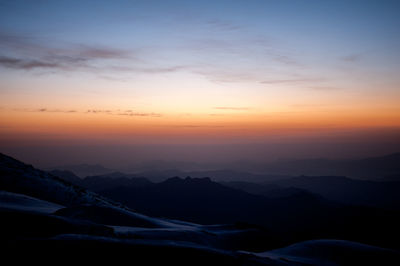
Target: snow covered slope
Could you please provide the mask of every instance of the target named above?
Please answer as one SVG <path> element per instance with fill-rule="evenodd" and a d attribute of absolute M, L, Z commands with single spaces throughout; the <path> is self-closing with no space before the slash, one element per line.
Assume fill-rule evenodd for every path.
<path fill-rule="evenodd" d="M 31 197 L 24 195 L 0 190 L 0 208 L 13 209 L 23 210 L 34 211 L 45 213 L 52 213 L 64 207 L 60 205 L 46 201 L 41 200 Z"/>
<path fill-rule="evenodd" d="M 400 265 L 400 253 L 392 250 L 377 247 L 354 242 L 342 240 L 333 240 L 325 239 L 323 240 L 313 240 L 297 243 L 284 248 L 258 253 L 251 253 L 260 257 L 283 261 L 294 264 L 317 265 Z"/>

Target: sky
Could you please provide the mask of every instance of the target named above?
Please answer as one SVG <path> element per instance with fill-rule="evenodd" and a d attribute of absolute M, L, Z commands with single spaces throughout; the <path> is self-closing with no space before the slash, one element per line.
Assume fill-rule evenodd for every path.
<path fill-rule="evenodd" d="M 20 1 L 0 1 L 0 151 L 43 165 L 62 163 L 95 162 L 112 165 L 130 164 L 132 160 L 164 159 L 169 160 L 268 160 L 299 157 L 340 157 L 363 156 L 400 151 L 400 1 L 390 1 L 234 0 L 228 1 Z"/>

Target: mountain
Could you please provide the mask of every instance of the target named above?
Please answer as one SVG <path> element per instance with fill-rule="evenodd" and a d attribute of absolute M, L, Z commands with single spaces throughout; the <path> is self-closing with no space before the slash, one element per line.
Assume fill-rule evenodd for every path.
<path fill-rule="evenodd" d="M 171 169 L 162 171 L 156 170 L 150 170 L 142 172 L 138 172 L 134 175 L 145 177 L 154 182 L 159 182 L 164 181 L 169 178 L 176 176 L 189 176 L 195 178 L 211 177 L 215 180 L 219 182 L 241 181 L 245 180 L 253 182 L 261 182 L 271 180 L 281 179 L 291 177 L 287 175 L 278 175 L 260 174 L 256 174 L 248 172 L 241 171 L 227 170 L 214 170 L 192 171 L 183 171 L 175 169 Z"/>
<path fill-rule="evenodd" d="M 65 261 L 69 258 L 99 262 L 108 259 L 121 263 L 133 255 L 136 263 L 158 264 L 167 262 L 179 265 L 185 265 L 189 262 L 194 265 L 201 265 L 212 262 L 231 265 L 242 265 L 245 261 L 252 265 L 264 265 L 263 261 L 254 256 L 249 256 L 238 253 L 234 250 L 256 250 L 273 244 L 260 229 L 243 225 L 214 225 L 208 226 L 175 220 L 155 218 L 138 213 L 127 207 L 63 180 L 48 173 L 34 168 L 10 157 L 0 153 L 0 214 L 2 218 L 2 225 L 0 229 L 3 259 L 9 256 L 14 262 L 26 258 L 30 260 L 43 263 L 52 261 L 52 254 Z M 48 256 L 39 255 L 45 251 Z M 26 256 L 16 256 L 22 253 Z"/>
<path fill-rule="evenodd" d="M 291 178 L 269 182 L 260 185 L 261 188 L 267 188 L 271 186 L 275 186 L 283 188 L 294 188 L 301 189 L 318 194 L 330 200 L 347 204 L 356 205 L 361 205 L 386 208 L 400 210 L 400 181 L 378 181 L 360 180 L 339 176 L 300 176 Z"/>
<path fill-rule="evenodd" d="M 269 198 L 226 187 L 207 178 L 172 178 L 160 183 L 151 183 L 147 186 L 126 187 L 126 201 L 136 197 L 143 200 L 150 200 L 155 212 L 162 211 L 168 216 L 183 216 L 186 211 L 195 218 L 201 218 L 196 212 L 200 212 L 208 220 L 230 220 L 238 222 L 208 225 L 167 218 L 155 218 L 138 212 L 121 204 L 7 156 L 0 153 L 0 214 L 2 218 L 0 229 L 3 259 L 17 263 L 34 263 L 49 264 L 61 259 L 65 263 L 102 263 L 109 262 L 117 265 L 131 261 L 136 264 L 157 265 L 162 264 L 185 265 L 296 265 L 305 259 L 312 265 L 319 265 L 321 261 L 332 261 L 331 253 L 327 253 L 327 245 L 320 241 L 310 245 L 307 241 L 283 248 L 288 244 L 294 244 L 300 239 L 316 239 L 323 237 L 354 240 L 398 249 L 397 240 L 399 236 L 397 229 L 400 219 L 392 213 L 374 209 L 346 208 L 329 202 L 310 193 L 302 193 L 280 198 Z M 370 257 L 368 261 L 393 262 L 399 257 L 397 251 L 362 245 L 347 241 L 343 242 L 329 242 L 328 246 L 335 245 L 335 256 L 350 264 Z M 263 226 L 245 223 L 258 220 L 262 222 Z M 109 190 L 125 193 L 122 187 Z M 131 201 L 132 205 L 140 205 L 147 202 Z M 119 180 L 118 174 L 107 178 Z M 131 192 L 140 191 L 139 196 Z M 314 247 L 317 252 L 309 251 Z"/>
<path fill-rule="evenodd" d="M 122 187 L 104 190 L 100 194 L 123 203 L 139 211 L 156 216 L 187 220 L 200 223 L 219 223 L 242 222 L 253 223 L 257 221 L 264 221 L 264 223 L 271 223 L 267 216 L 260 216 L 259 213 L 274 213 L 279 217 L 280 210 L 283 206 L 287 207 L 286 212 L 298 212 L 312 206 L 316 208 L 322 208 L 318 206 L 323 204 L 323 200 L 309 193 L 298 194 L 291 197 L 279 199 L 279 201 L 265 197 L 251 194 L 235 189 L 227 187 L 215 182 L 208 178 L 194 178 L 188 177 L 184 179 L 178 177 L 174 177 L 162 182 L 145 187 Z M 241 216 L 246 217 L 246 219 L 241 220 Z M 296 208 L 291 207 L 296 203 Z"/>
<path fill-rule="evenodd" d="M 219 182 L 222 184 L 229 187 L 236 189 L 242 190 L 251 194 L 259 195 L 263 195 L 270 198 L 275 198 L 286 197 L 302 193 L 310 192 L 304 189 L 292 187 L 288 186 L 289 187 L 282 187 L 277 185 L 273 183 L 267 183 L 263 184 L 244 181 L 233 181 L 229 182 Z"/>
<path fill-rule="evenodd" d="M 347 176 L 356 178 L 371 179 L 377 179 L 389 176 L 400 176 L 400 152 L 388 155 L 361 159 L 344 160 L 322 159 L 284 160 L 272 163 L 255 165 L 253 170 L 260 172 L 266 173 L 295 176 L 302 175 L 310 175 L 319 176 L 323 175 L 340 176 Z"/>
<path fill-rule="evenodd" d="M 309 192 L 303 189 L 283 188 L 273 191 L 273 196 L 259 195 L 253 194 L 217 183 L 208 178 L 183 178 L 175 177 L 146 187 L 120 187 L 98 192 L 104 196 L 123 203 L 132 208 L 148 215 L 173 219 L 186 220 L 191 222 L 207 224 L 222 223 L 250 224 L 261 227 L 269 233 L 269 237 L 275 239 L 275 243 L 287 244 L 314 238 L 332 238 L 352 240 L 377 245 L 399 245 L 392 232 L 397 232 L 397 222 L 400 222 L 400 212 L 368 207 L 347 205 L 327 200 L 317 194 Z"/>
<path fill-rule="evenodd" d="M 273 180 L 261 184 L 243 181 L 215 182 L 208 178 L 170 178 L 163 182 L 153 183 L 145 179 L 139 179 L 134 175 L 127 175 L 119 173 L 110 176 L 106 175 L 88 178 L 87 187 L 107 197 L 123 203 L 141 212 L 154 216 L 186 220 L 198 223 L 247 223 L 260 225 L 275 231 L 279 231 L 284 223 L 287 233 L 292 225 L 289 221 L 295 216 L 297 221 L 297 227 L 290 230 L 304 230 L 303 226 L 311 227 L 323 225 L 327 227 L 340 217 L 344 216 L 349 217 L 355 227 L 355 222 L 364 219 L 376 220 L 378 216 L 397 217 L 399 209 L 399 184 L 395 182 L 384 182 L 350 179 L 352 178 L 330 176 L 312 177 L 304 176 Z M 380 210 L 367 210 L 368 206 L 397 211 L 393 214 Z M 325 228 L 320 236 L 325 237 L 327 233 L 334 230 Z M 303 238 L 296 238 L 292 241 L 299 241 Z M 274 219 L 268 219 L 272 215 Z M 358 236 L 353 239 L 358 240 Z"/>
<path fill-rule="evenodd" d="M 112 173 L 116 171 L 111 169 L 106 168 L 101 165 L 97 164 L 92 165 L 90 164 L 79 164 L 77 165 L 68 165 L 53 167 L 45 170 L 48 170 L 46 171 L 60 170 L 72 172 L 74 174 L 82 178 L 83 177 L 97 175 L 102 175 Z"/>
<path fill-rule="evenodd" d="M 82 182 L 82 178 L 79 177 L 72 172 L 67 170 L 56 170 L 58 169 L 49 171 L 49 173 L 62 179 L 76 185 L 80 186 Z"/>
<path fill-rule="evenodd" d="M 0 153 L 0 188 L 4 190 L 27 195 L 66 206 L 72 206 L 78 204 L 100 204 L 110 206 L 118 205 L 94 193 L 93 193 L 62 179 L 52 175 L 50 173 L 36 169 L 19 161 Z"/>
<path fill-rule="evenodd" d="M 86 188 L 92 191 L 96 192 L 119 187 L 142 187 L 152 185 L 153 183 L 147 179 L 143 177 L 138 177 L 135 175 L 126 174 L 119 172 L 115 172 L 107 174 L 94 176 L 88 176 L 84 178 L 80 178 L 69 171 L 59 170 L 55 170 L 48 172 L 73 184 Z"/>
<path fill-rule="evenodd" d="M 186 171 L 179 167 L 184 164 L 175 164 L 164 162 L 164 168 L 160 167 L 154 162 L 157 166 L 151 167 L 153 164 L 148 164 L 149 167 L 131 168 L 137 176 L 145 177 L 154 182 L 160 182 L 174 176 L 188 176 L 200 178 L 203 177 L 210 177 L 219 182 L 226 182 L 243 181 L 257 183 L 282 179 L 303 175 L 318 176 L 347 176 L 359 179 L 378 180 L 383 178 L 386 180 L 399 180 L 400 172 L 400 153 L 395 153 L 389 155 L 359 159 L 340 160 L 319 158 L 313 159 L 282 160 L 269 163 L 239 162 L 224 164 L 222 169 L 218 169 L 218 164 L 214 165 L 214 170 L 206 170 Z M 172 168 L 165 168 L 168 166 Z"/>
<path fill-rule="evenodd" d="M 107 189 L 111 189 L 119 187 L 142 187 L 151 186 L 153 183 L 147 179 L 142 177 L 137 177 L 134 175 L 129 175 L 118 172 L 114 172 L 114 173 L 96 176 L 89 176 L 85 178 L 80 181 L 81 186 L 82 186 L 96 192 L 102 191 Z"/>
<path fill-rule="evenodd" d="M 190 162 L 181 162 L 153 161 L 129 167 L 129 172 L 133 172 L 135 175 L 123 174 L 138 177 L 144 177 L 153 182 L 160 182 L 175 176 L 189 176 L 199 178 L 206 177 L 210 177 L 219 182 L 224 182 L 243 181 L 257 183 L 282 179 L 303 175 L 316 176 L 347 176 L 359 179 L 381 180 L 392 181 L 399 180 L 400 172 L 400 153 L 395 153 L 389 155 L 359 159 L 344 160 L 326 159 L 321 158 L 313 159 L 282 160 L 270 163 L 241 162 L 227 163 L 222 165 L 218 164 L 213 165 L 213 170 L 200 170 L 211 168 Z M 91 165 L 83 164 L 78 165 L 61 166 L 49 169 L 49 171 L 56 170 L 62 170 L 69 171 L 82 178 L 89 176 L 110 175 L 116 171 L 99 165 Z M 197 169 L 196 171 L 190 169 Z"/>

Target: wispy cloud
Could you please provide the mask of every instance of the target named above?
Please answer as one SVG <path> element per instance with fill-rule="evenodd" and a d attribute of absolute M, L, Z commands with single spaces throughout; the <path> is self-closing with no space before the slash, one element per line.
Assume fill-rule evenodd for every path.
<path fill-rule="evenodd" d="M 149 113 L 141 112 L 121 112 L 123 113 L 119 113 L 115 115 L 126 116 L 131 116 L 148 117 L 160 117 L 163 115 L 159 113 L 152 113 L 154 112 Z"/>
<path fill-rule="evenodd" d="M 52 46 L 42 39 L 27 37 L 4 33 L 0 32 L 0 66 L 5 68 L 25 70 L 46 69 L 51 69 L 59 71 L 90 71 L 105 77 L 100 72 L 107 72 L 106 77 L 117 79 L 110 74 L 113 73 L 143 73 L 148 74 L 169 73 L 178 71 L 188 68 L 183 65 L 171 65 L 167 63 L 160 64 L 150 62 L 143 57 L 142 53 L 132 50 L 127 50 L 97 45 L 68 44 L 61 42 L 55 42 Z"/>
<path fill-rule="evenodd" d="M 242 29 L 242 26 L 235 24 L 231 22 L 226 21 L 219 19 L 214 19 L 207 21 L 207 25 L 214 29 L 221 31 L 234 31 Z"/>
<path fill-rule="evenodd" d="M 132 116 L 143 117 L 161 117 L 162 115 L 161 113 L 149 112 L 141 112 L 130 110 L 110 110 L 94 109 L 90 109 L 85 113 L 96 114 L 105 114 L 121 116 L 129 116 L 134 117 Z"/>
<path fill-rule="evenodd" d="M 97 47 L 82 45 L 80 45 L 76 51 L 77 57 L 84 60 L 97 59 L 111 59 L 120 58 L 125 59 L 123 58 L 131 57 L 131 53 L 127 51 L 119 49 L 116 49 L 107 47 Z"/>
<path fill-rule="evenodd" d="M 290 83 L 302 83 L 313 82 L 317 82 L 326 81 L 326 79 L 324 78 L 300 78 L 298 79 L 274 79 L 261 81 L 260 83 L 267 84 L 273 84 Z"/>
<path fill-rule="evenodd" d="M 183 41 L 179 52 L 188 55 L 170 60 L 161 60 L 157 55 L 158 48 L 165 52 L 178 47 L 169 48 L 165 46 L 155 47 L 134 47 L 129 50 L 98 45 L 76 44 L 59 41 L 50 41 L 43 38 L 21 35 L 0 31 L 0 67 L 29 71 L 51 70 L 57 73 L 82 71 L 92 73 L 103 79 L 118 81 L 125 81 L 131 78 L 131 74 L 167 74 L 182 71 L 190 72 L 201 76 L 213 82 L 262 82 L 265 71 L 271 72 L 276 64 L 299 68 L 300 64 L 293 53 L 273 44 L 265 37 L 237 39 L 235 34 L 229 37 L 201 37 Z M 243 26 L 219 19 L 206 21 L 207 27 L 214 30 L 230 32 L 240 30 Z M 232 60 L 236 62 L 240 60 L 240 64 L 231 64 Z"/>
<path fill-rule="evenodd" d="M 265 77 L 266 72 L 272 75 L 286 76 L 289 73 L 301 72 L 306 66 L 302 63 L 294 50 L 284 48 L 265 36 L 260 37 L 248 36 L 238 39 L 236 35 L 220 38 L 217 36 L 191 39 L 182 48 L 183 51 L 195 56 L 196 62 L 189 70 L 195 73 L 203 76 L 209 80 L 215 82 L 262 82 Z"/>
<path fill-rule="evenodd" d="M 354 53 L 356 54 L 352 54 L 339 58 L 342 60 L 348 62 L 354 62 L 359 61 L 362 57 L 363 55 L 360 53 Z"/>
<path fill-rule="evenodd" d="M 220 107 L 214 107 L 214 109 L 220 110 L 224 110 L 239 111 L 246 111 L 252 109 L 248 107 L 238 107 L 226 106 L 222 106 Z"/>
<path fill-rule="evenodd" d="M 78 111 L 74 110 L 67 110 L 53 109 L 42 108 L 38 109 L 32 111 L 34 112 L 40 112 L 45 113 L 43 112 L 54 113 L 75 113 Z"/>
<path fill-rule="evenodd" d="M 0 56 L 0 66 L 14 69 L 31 70 L 40 68 L 49 69 L 67 70 L 71 71 L 84 70 L 99 70 L 99 66 L 96 66 L 96 61 L 100 60 L 123 59 L 128 58 L 128 54 L 123 51 L 118 51 L 114 49 L 110 49 L 94 47 L 82 47 L 78 46 L 70 49 L 54 49 L 42 47 L 38 51 L 30 53 L 22 52 L 17 56 Z"/>
<path fill-rule="evenodd" d="M 23 108 L 21 109 L 12 109 L 15 111 L 22 112 L 26 112 L 49 113 L 67 113 L 74 114 L 72 113 L 89 114 L 102 114 L 119 116 L 142 117 L 160 117 L 164 116 L 160 113 L 152 112 L 142 112 L 130 110 L 124 110 L 116 109 L 118 110 L 100 109 L 89 109 L 85 111 L 81 111 L 72 109 L 59 109 L 41 108 L 31 109 L 27 108 Z"/>
<path fill-rule="evenodd" d="M 70 109 L 58 109 L 40 108 L 13 108 L 10 110 L 18 112 L 29 112 L 46 113 L 79 113 L 79 111 L 78 110 Z"/>
<path fill-rule="evenodd" d="M 139 66 L 141 67 L 135 66 L 127 66 L 123 67 L 119 66 L 112 66 L 111 69 L 118 71 L 130 72 L 139 73 L 146 73 L 150 74 L 163 73 L 168 73 L 175 72 L 181 70 L 189 69 L 189 67 L 187 66 L 180 65 L 178 66 L 169 66 L 163 67 L 155 66 L 151 67 L 147 66 Z"/>
<path fill-rule="evenodd" d="M 264 80 L 266 71 L 273 77 L 275 74 L 281 77 L 285 77 L 277 65 L 284 65 L 284 68 L 296 69 L 298 70 L 304 67 L 293 51 L 280 47 L 266 37 L 250 37 L 238 40 L 235 34 L 229 37 L 201 37 L 184 41 L 178 52 L 189 55 L 169 60 L 161 60 L 157 56 L 157 51 L 155 47 L 135 47 L 129 50 L 97 45 L 74 44 L 57 41 L 50 42 L 43 39 L 0 32 L 0 67 L 26 71 L 43 70 L 51 70 L 57 73 L 65 71 L 74 72 L 80 71 L 89 72 L 103 79 L 115 81 L 126 81 L 131 78 L 131 74 L 146 74 L 150 75 L 175 73 L 181 71 L 190 72 L 202 76 L 210 81 L 218 83 L 237 82 L 250 82 L 270 84 L 315 81 L 310 79 L 279 79 Z M 209 27 L 223 31 L 233 31 L 240 30 L 242 26 L 218 19 L 206 22 Z M 162 50 L 177 49 L 160 46 Z M 241 64 L 231 64 L 237 61 Z"/>
<path fill-rule="evenodd" d="M 63 66 L 58 63 L 54 62 L 50 62 L 35 60 L 25 59 L 21 59 L 3 56 L 0 56 L 0 66 L 1 66 L 14 69 L 22 69 L 29 70 L 37 68 L 63 68 L 61 67 Z"/>
<path fill-rule="evenodd" d="M 317 108 L 328 107 L 328 105 L 324 104 L 317 104 L 306 103 L 302 104 L 294 104 L 290 105 L 290 107 L 298 109 L 304 109 L 313 108 Z"/>
<path fill-rule="evenodd" d="M 339 87 L 327 86 L 313 86 L 308 88 L 311 88 L 309 89 L 320 91 L 333 91 L 339 90 L 343 89 Z"/>
<path fill-rule="evenodd" d="M 112 112 L 111 110 L 107 110 L 95 109 L 88 109 L 86 113 L 98 114 L 103 113 L 107 114 L 111 114 Z"/>

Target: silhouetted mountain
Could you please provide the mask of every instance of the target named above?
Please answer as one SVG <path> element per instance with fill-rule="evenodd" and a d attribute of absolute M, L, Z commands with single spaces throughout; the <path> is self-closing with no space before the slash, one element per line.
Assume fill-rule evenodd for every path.
<path fill-rule="evenodd" d="M 78 165 L 67 165 L 49 168 L 48 171 L 59 170 L 69 171 L 80 177 L 83 177 L 97 175 L 102 175 L 112 173 L 116 171 L 111 169 L 106 168 L 101 165 L 97 164 L 93 165 L 87 164 L 80 164 Z"/>
<path fill-rule="evenodd" d="M 192 178 L 188 177 L 184 179 L 178 177 L 174 177 L 160 183 L 156 183 L 150 186 L 140 188 L 134 187 L 122 187 L 101 191 L 102 195 L 123 203 L 140 212 L 153 216 L 184 220 L 193 222 L 210 224 L 215 223 L 234 223 L 241 222 L 273 227 L 274 229 L 285 224 L 285 230 L 291 226 L 287 216 L 294 217 L 303 214 L 302 218 L 298 218 L 297 223 L 307 223 L 311 217 L 311 213 L 318 209 L 320 214 L 313 214 L 313 219 L 319 220 L 317 216 L 327 212 L 331 203 L 327 202 L 319 197 L 306 192 L 279 199 L 273 199 L 262 196 L 250 194 L 241 190 L 233 189 L 212 181 L 208 178 Z M 274 220 L 269 218 L 274 216 Z"/>
<path fill-rule="evenodd" d="M 72 172 L 71 171 L 63 170 L 51 170 L 53 171 L 49 171 L 49 173 L 62 179 L 76 185 L 80 186 L 82 182 L 82 178 L 79 177 Z"/>
<path fill-rule="evenodd" d="M 137 177 L 133 175 L 126 175 L 122 173 L 117 172 L 109 174 L 97 176 L 89 176 L 83 179 L 82 178 L 81 186 L 82 186 L 96 192 L 102 191 L 107 189 L 111 189 L 121 187 L 144 187 L 152 185 L 153 183 L 147 179 L 142 177 Z"/>
<path fill-rule="evenodd" d="M 386 175 L 390 175 L 399 174 L 400 172 L 400 153 L 395 153 L 389 155 L 378 157 L 373 157 L 360 160 L 356 163 L 358 169 L 364 169 L 365 173 L 372 171 L 372 172 L 376 173 L 380 173 Z"/>
<path fill-rule="evenodd" d="M 115 205 L 114 203 L 94 193 L 93 193 L 62 179 L 52 175 L 47 172 L 36 169 L 19 161 L 0 153 L 0 188 L 3 190 L 19 193 L 56 203 L 66 206 L 70 206 L 78 204 L 92 204 Z"/>
<path fill-rule="evenodd" d="M 318 250 L 315 254 L 309 252 L 310 242 L 299 243 L 284 249 L 264 251 L 268 248 L 276 248 L 302 240 L 324 238 L 345 239 L 387 247 L 398 248 L 400 234 L 397 229 L 400 219 L 399 213 L 372 208 L 350 207 L 332 203 L 318 196 L 301 190 L 289 195 L 272 198 L 252 194 L 217 183 L 208 178 L 172 178 L 160 183 L 145 182 L 144 186 L 138 185 L 124 186 L 103 191 L 104 195 L 108 194 L 115 199 L 119 198 L 131 206 L 148 214 L 152 213 L 168 218 L 154 218 L 140 213 L 97 194 L 4 155 L 0 153 L 0 214 L 3 222 L 0 229 L 3 259 L 8 255 L 15 263 L 20 258 L 28 258 L 32 262 L 50 262 L 44 254 L 50 254 L 76 262 L 79 254 L 79 262 L 100 263 L 107 259 L 117 263 L 125 263 L 128 258 L 136 263 L 187 265 L 219 264 L 224 265 L 294 265 L 305 262 L 318 265 L 320 261 L 337 263 L 326 250 L 335 248 L 335 256 L 339 256 L 344 262 L 359 262 L 369 256 L 368 261 L 391 262 L 399 255 L 394 251 L 342 241 L 318 241 L 310 243 Z M 229 224 L 202 225 L 174 219 L 181 217 L 190 221 L 223 222 Z M 129 179 L 117 173 L 103 178 L 109 180 Z"/>
<path fill-rule="evenodd" d="M 142 187 L 151 185 L 153 183 L 147 179 L 142 177 L 136 177 L 136 175 L 125 174 L 120 172 L 114 172 L 109 174 L 94 176 L 88 176 L 84 178 L 80 178 L 68 171 L 54 170 L 49 173 L 54 175 L 72 183 L 91 190 L 92 191 L 96 192 L 119 187 L 123 186 L 126 187 Z"/>
<path fill-rule="evenodd" d="M 286 160 L 262 165 L 254 166 L 254 170 L 267 173 L 276 174 L 297 176 L 300 175 L 312 175 L 316 176 L 320 175 L 343 176 L 347 176 L 359 178 L 376 179 L 388 176 L 400 175 L 400 153 L 395 153 L 389 155 L 356 160 L 343 160 L 321 159 Z"/>
<path fill-rule="evenodd" d="M 389 182 L 378 181 L 358 180 L 345 177 L 335 176 L 302 176 L 269 182 L 260 187 L 268 187 L 272 185 L 278 186 L 282 188 L 286 188 L 293 187 L 306 190 L 323 196 L 328 199 L 347 204 L 372 206 L 390 208 L 400 210 L 400 182 L 396 181 L 387 181 Z"/>
<path fill-rule="evenodd" d="M 249 193 L 259 195 L 263 195 L 270 198 L 275 198 L 286 197 L 294 195 L 301 193 L 307 192 L 307 190 L 293 187 L 282 187 L 275 184 L 264 184 L 254 183 L 242 181 L 232 181 L 230 182 L 222 182 L 223 185 L 233 188 L 245 191 Z"/>
<path fill-rule="evenodd" d="M 148 215 L 186 220 L 198 223 L 247 223 L 259 225 L 264 227 L 272 232 L 274 237 L 279 237 L 289 242 L 294 242 L 314 238 L 326 238 L 349 239 L 374 244 L 390 243 L 395 246 L 397 242 L 391 235 L 397 227 L 395 221 L 400 221 L 400 213 L 372 208 L 340 205 L 324 199 L 303 189 L 296 189 L 276 188 L 272 190 L 273 197 L 252 194 L 225 186 L 212 181 L 208 178 L 187 178 L 183 179 L 175 177 L 162 182 L 141 188 L 129 188 L 123 187 L 106 190 L 100 193 L 105 196 L 124 203 L 132 208 Z M 365 230 L 372 227 L 375 229 L 366 234 Z"/>
<path fill-rule="evenodd" d="M 140 172 L 154 172 L 152 171 L 163 172 L 168 171 L 172 169 L 178 169 L 181 171 L 191 171 L 199 169 L 208 169 L 203 165 L 195 162 L 185 161 L 176 161 L 156 160 L 150 160 L 152 161 L 148 161 L 142 162 L 132 166 L 128 169 L 129 171 Z"/>
<path fill-rule="evenodd" d="M 243 181 L 256 183 L 281 179 L 284 179 L 301 175 L 308 175 L 319 176 L 323 175 L 338 176 L 347 176 L 366 179 L 373 179 L 377 180 L 383 178 L 397 180 L 400 175 L 400 153 L 396 153 L 390 155 L 355 160 L 313 159 L 289 160 L 283 160 L 271 163 L 238 162 L 225 164 L 225 170 L 210 170 L 184 171 L 179 168 L 179 164 L 175 164 L 176 168 L 166 168 L 162 171 L 160 167 L 149 168 L 145 171 L 135 170 L 137 176 L 145 177 L 154 182 L 159 182 L 174 176 L 188 176 L 200 178 L 208 176 L 219 182 Z M 173 164 L 164 163 L 163 165 L 173 166 Z"/>
<path fill-rule="evenodd" d="M 151 171 L 139 172 L 135 175 L 145 177 L 154 182 L 159 182 L 164 181 L 169 178 L 176 176 L 190 176 L 194 178 L 212 177 L 214 181 L 215 180 L 219 182 L 240 181 L 244 180 L 254 182 L 261 182 L 271 180 L 281 179 L 291 177 L 287 175 L 278 175 L 260 174 L 256 174 L 248 172 L 235 171 L 231 170 L 218 170 L 196 171 L 184 171 L 173 169 L 162 171 Z"/>
<path fill-rule="evenodd" d="M 192 263 L 218 262 L 233 264 L 249 261 L 257 266 L 263 262 L 254 256 L 245 256 L 232 250 L 254 248 L 270 245 L 272 243 L 262 243 L 259 237 L 265 237 L 261 231 L 250 227 L 230 225 L 221 225 L 205 226 L 181 221 L 153 218 L 134 212 L 128 208 L 71 184 L 48 173 L 36 169 L 0 153 L 0 212 L 2 219 L 2 225 L 0 229 L 3 260 L 7 256 L 12 256 L 14 263 L 19 256 L 14 257 L 17 252 L 28 256 L 30 260 L 37 259 L 36 255 L 44 252 L 50 252 L 57 255 L 68 254 L 74 258 L 79 254 L 79 259 L 88 259 L 99 262 L 105 258 L 119 261 L 120 256 L 126 259 L 126 253 L 135 258 L 135 262 L 158 263 L 162 262 L 158 258 L 162 255 L 162 261 L 184 266 L 195 257 L 199 260 Z M 48 262 L 47 257 L 40 256 L 40 262 Z M 103 250 L 103 254 L 97 253 Z"/>

